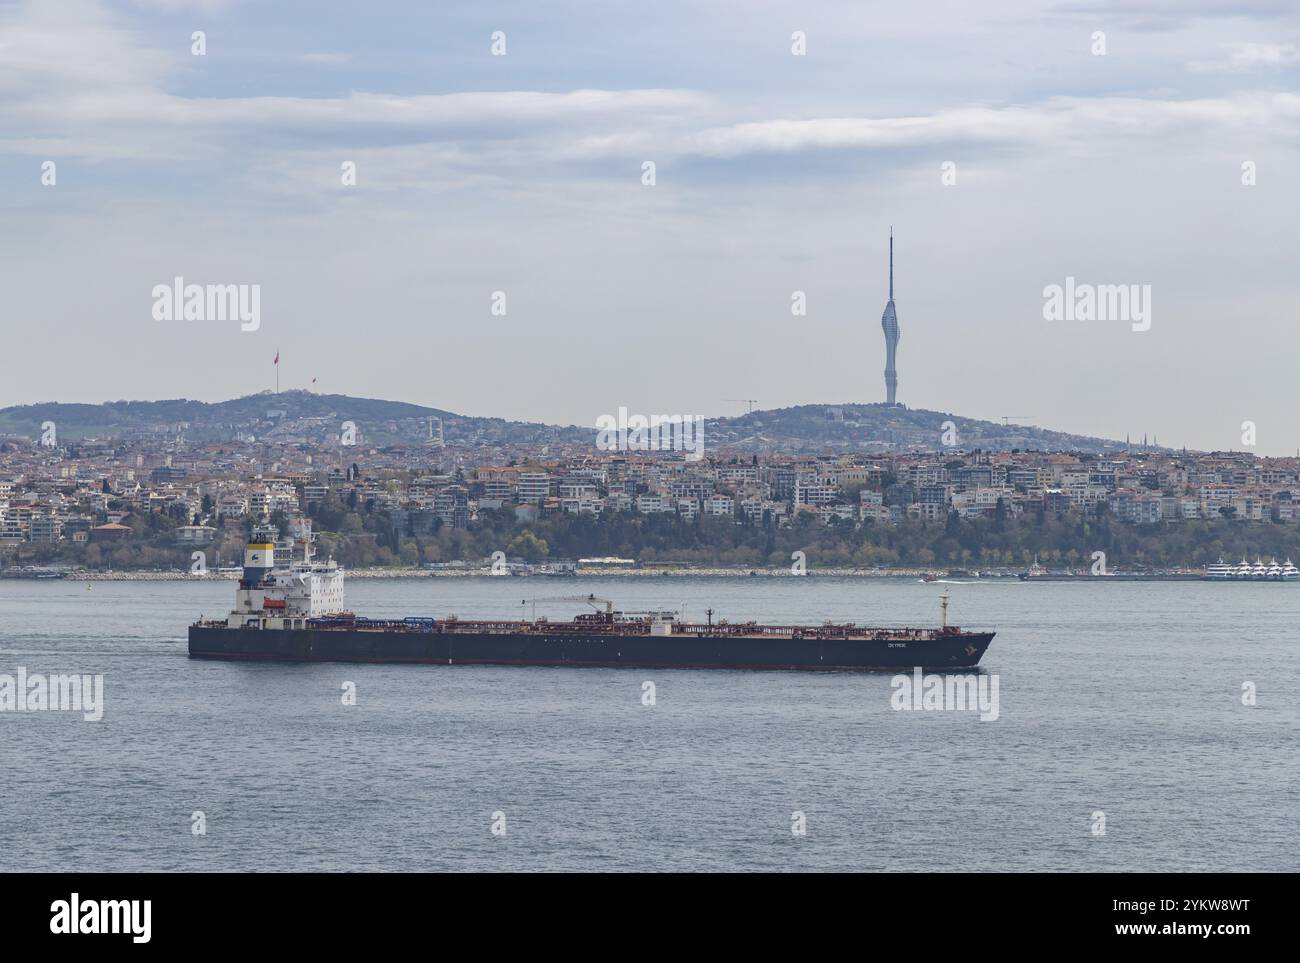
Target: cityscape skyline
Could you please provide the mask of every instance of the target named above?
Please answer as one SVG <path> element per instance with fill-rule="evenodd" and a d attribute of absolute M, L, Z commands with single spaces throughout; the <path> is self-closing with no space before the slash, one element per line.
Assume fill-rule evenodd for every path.
<path fill-rule="evenodd" d="M 451 448 L 427 434 L 417 442 L 382 443 L 349 420 L 341 437 L 330 436 L 332 418 L 267 412 L 235 438 L 180 438 L 169 425 L 139 428 L 123 439 L 74 442 L 62 448 L 38 444 L 0 443 L 0 571 L 37 576 L 40 563 L 58 564 L 58 575 L 88 568 L 114 570 L 176 566 L 197 549 L 230 560 L 250 530 L 260 544 L 275 540 L 286 561 L 315 520 L 347 563 L 427 567 L 430 562 L 481 559 L 509 544 L 533 561 L 598 555 L 615 531 L 636 558 L 659 537 L 624 524 L 631 516 L 676 533 L 676 559 L 654 548 L 644 560 L 782 566 L 792 548 L 775 548 L 770 539 L 852 541 L 821 557 L 832 564 L 970 564 L 1025 567 L 1043 551 L 1050 560 L 1080 564 L 1090 557 L 1077 540 L 1078 524 L 1095 524 L 1108 545 L 1112 523 L 1122 528 L 1113 559 L 1203 566 L 1237 551 L 1290 558 L 1300 517 L 1300 458 L 1269 461 L 1246 453 L 1194 453 L 1144 449 L 1090 453 L 1014 450 L 848 451 L 813 453 L 771 450 L 741 457 L 723 448 L 693 460 L 686 451 L 596 451 L 577 437 L 506 436 L 460 424 Z M 714 528 L 703 546 L 694 523 L 706 519 Z M 570 551 L 551 554 L 545 538 L 560 538 Z M 975 525 L 960 543 L 949 538 L 966 523 Z M 532 526 L 550 534 L 537 542 Z M 898 536 L 912 543 L 900 553 Z"/>

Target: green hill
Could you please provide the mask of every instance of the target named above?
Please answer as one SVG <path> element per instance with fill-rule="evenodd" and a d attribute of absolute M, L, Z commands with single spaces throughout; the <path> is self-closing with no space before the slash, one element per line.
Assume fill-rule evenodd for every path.
<path fill-rule="evenodd" d="M 43 422 L 55 422 L 60 442 L 87 439 L 170 437 L 181 435 L 194 441 L 223 441 L 241 437 L 311 442 L 337 435 L 344 421 L 354 422 L 369 443 L 419 442 L 429 437 L 430 419 L 441 419 L 444 440 L 450 445 L 568 443 L 595 443 L 595 427 L 557 426 L 470 416 L 403 402 L 289 390 L 278 395 L 266 392 L 217 403 L 181 399 L 152 401 L 119 401 L 94 404 L 41 403 L 0 409 L 0 436 L 39 438 Z M 783 452 L 937 450 L 955 441 L 955 447 L 994 450 L 1026 449 L 1101 452 L 1121 450 L 1124 443 L 1024 426 L 999 424 L 946 413 L 878 404 L 801 405 L 706 421 L 705 440 L 708 450 L 730 445 L 743 452 Z"/>

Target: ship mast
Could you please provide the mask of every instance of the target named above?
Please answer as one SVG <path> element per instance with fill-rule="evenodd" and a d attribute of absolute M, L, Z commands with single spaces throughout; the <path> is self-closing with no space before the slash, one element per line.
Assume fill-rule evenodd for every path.
<path fill-rule="evenodd" d="M 948 617 L 949 593 L 946 588 L 944 592 L 940 597 L 941 601 L 942 621 L 942 627 L 946 629 L 948 625 Z"/>

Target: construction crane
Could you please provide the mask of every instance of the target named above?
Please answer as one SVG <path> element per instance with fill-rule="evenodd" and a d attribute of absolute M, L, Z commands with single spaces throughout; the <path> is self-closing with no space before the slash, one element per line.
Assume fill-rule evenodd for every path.
<path fill-rule="evenodd" d="M 606 615 L 611 615 L 613 610 L 613 600 L 598 597 L 593 594 L 585 596 L 567 596 L 541 597 L 521 600 L 521 605 L 532 605 L 532 620 L 536 621 L 536 603 L 541 602 L 551 602 L 570 601 L 585 602 L 597 609 L 603 605 Z"/>
<path fill-rule="evenodd" d="M 737 399 L 730 398 L 722 400 L 730 402 L 745 403 L 748 405 L 748 413 L 753 413 L 754 406 L 757 402 L 757 399 Z"/>
<path fill-rule="evenodd" d="M 1004 427 L 1008 426 L 1011 419 L 1018 419 L 1016 420 L 1032 418 L 1032 416 L 1012 415 L 1005 415 L 1000 417 L 1004 424 Z"/>

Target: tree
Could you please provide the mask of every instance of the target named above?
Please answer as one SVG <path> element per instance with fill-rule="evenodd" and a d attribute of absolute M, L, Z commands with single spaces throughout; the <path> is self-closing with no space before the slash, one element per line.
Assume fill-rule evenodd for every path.
<path fill-rule="evenodd" d="M 531 530 L 526 529 L 512 540 L 508 545 L 506 551 L 507 556 L 513 556 L 521 557 L 529 562 L 537 562 L 549 556 L 549 548 L 547 542 L 538 538 Z"/>

